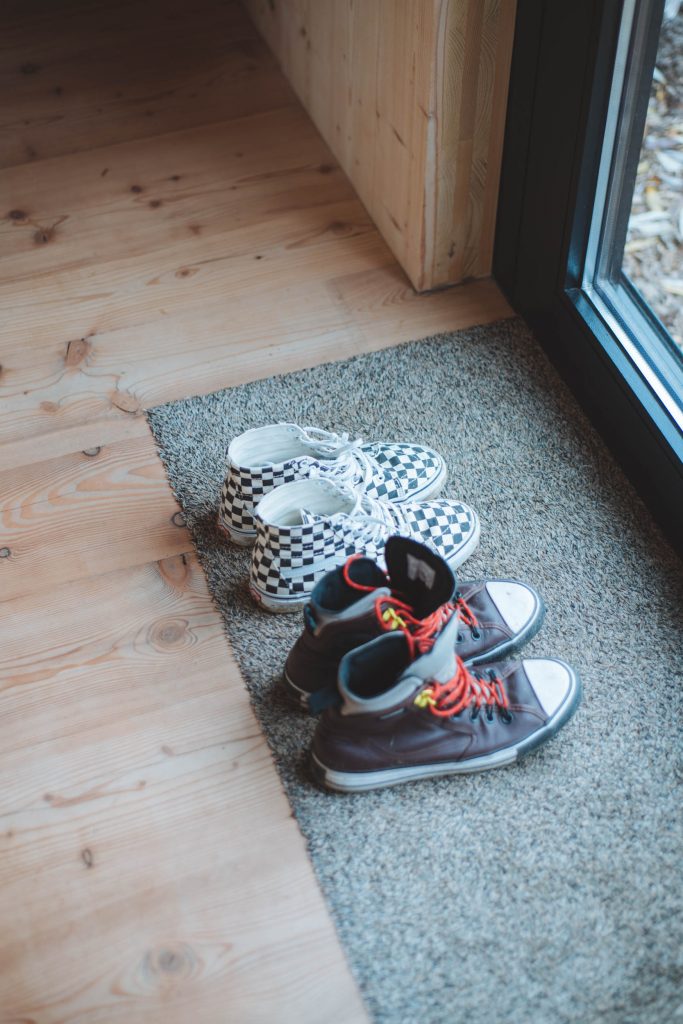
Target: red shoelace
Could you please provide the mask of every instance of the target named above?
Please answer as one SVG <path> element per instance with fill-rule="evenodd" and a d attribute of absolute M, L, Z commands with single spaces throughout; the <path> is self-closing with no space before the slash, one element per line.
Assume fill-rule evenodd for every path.
<path fill-rule="evenodd" d="M 439 717 L 452 717 L 467 707 L 473 707 L 477 712 L 483 707 L 493 709 L 497 707 L 504 711 L 508 711 L 509 703 L 504 684 L 499 677 L 493 676 L 488 680 L 474 676 L 466 667 L 461 659 L 456 657 L 457 666 L 455 675 L 445 683 L 432 683 L 419 692 L 414 702 L 418 707 L 428 708 L 431 713 Z"/>
<path fill-rule="evenodd" d="M 375 611 L 379 622 L 386 631 L 401 629 L 404 633 L 408 642 L 411 657 L 422 654 L 431 649 L 437 636 L 454 613 L 469 627 L 475 628 L 479 625 L 476 617 L 464 599 L 459 594 L 455 602 L 449 602 L 437 608 L 434 612 L 422 619 L 416 617 L 411 606 L 393 594 L 389 596 L 379 596 L 375 602 Z M 349 571 L 351 564 L 362 556 L 355 555 L 348 559 L 343 568 L 343 577 L 348 586 L 359 591 L 372 592 L 377 587 L 359 584 L 350 578 Z M 391 586 L 390 579 L 386 576 L 387 586 Z"/>

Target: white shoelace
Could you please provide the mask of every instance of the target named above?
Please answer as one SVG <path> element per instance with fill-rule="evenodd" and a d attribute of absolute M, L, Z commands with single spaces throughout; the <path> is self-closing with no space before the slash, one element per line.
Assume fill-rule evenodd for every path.
<path fill-rule="evenodd" d="M 406 534 L 411 532 L 406 520 L 398 507 L 392 503 L 375 501 L 364 494 L 360 494 L 353 509 L 348 513 L 347 524 L 350 534 L 358 539 L 363 539 L 364 543 L 373 543 L 378 546 L 382 544 L 390 534 Z"/>
<path fill-rule="evenodd" d="M 335 460 L 331 465 L 319 465 L 311 468 L 310 476 L 331 479 L 340 484 L 354 487 L 361 486 L 364 490 L 371 480 L 376 468 L 366 453 L 361 449 L 362 437 L 352 439 L 348 433 L 339 434 L 314 427 L 302 428 L 302 438 L 317 449 L 321 457 Z"/>

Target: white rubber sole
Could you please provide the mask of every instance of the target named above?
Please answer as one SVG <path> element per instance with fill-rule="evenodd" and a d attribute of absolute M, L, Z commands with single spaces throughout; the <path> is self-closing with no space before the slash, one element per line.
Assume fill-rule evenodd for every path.
<path fill-rule="evenodd" d="M 269 612 L 277 614 L 290 614 L 302 610 L 309 602 L 310 598 L 310 594 L 288 598 L 274 598 L 261 592 L 250 581 L 249 588 L 250 594 L 257 605 L 261 608 Z"/>
<path fill-rule="evenodd" d="M 571 667 L 561 662 L 570 672 L 571 684 L 563 702 L 545 726 L 522 742 L 480 757 L 451 762 L 405 766 L 365 772 L 345 772 L 329 768 L 315 754 L 311 753 L 311 770 L 315 781 L 327 789 L 346 793 L 361 792 L 398 785 L 405 782 L 450 775 L 477 773 L 513 764 L 523 756 L 550 740 L 572 716 L 580 703 L 582 687 L 579 676 Z"/>

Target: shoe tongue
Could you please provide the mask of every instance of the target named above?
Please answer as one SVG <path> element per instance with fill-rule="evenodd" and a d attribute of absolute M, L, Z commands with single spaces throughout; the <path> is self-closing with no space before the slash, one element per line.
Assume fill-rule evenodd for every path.
<path fill-rule="evenodd" d="M 399 593 L 412 607 L 417 618 L 425 618 L 439 607 L 451 600 L 456 588 L 456 579 L 454 573 L 442 558 L 426 546 L 412 539 L 393 535 L 387 540 L 385 548 L 385 560 L 393 592 Z"/>
<path fill-rule="evenodd" d="M 314 513 L 304 508 L 300 508 L 300 516 L 302 525 L 307 525 L 315 523 L 329 517 Z"/>

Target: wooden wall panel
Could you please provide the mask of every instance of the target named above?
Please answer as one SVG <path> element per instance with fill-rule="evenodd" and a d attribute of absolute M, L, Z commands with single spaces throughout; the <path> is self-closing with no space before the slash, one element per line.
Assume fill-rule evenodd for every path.
<path fill-rule="evenodd" d="M 249 14 L 275 54 L 289 80 L 416 289 L 426 290 L 490 274 L 509 70 L 516 0 L 243 0 Z"/>

